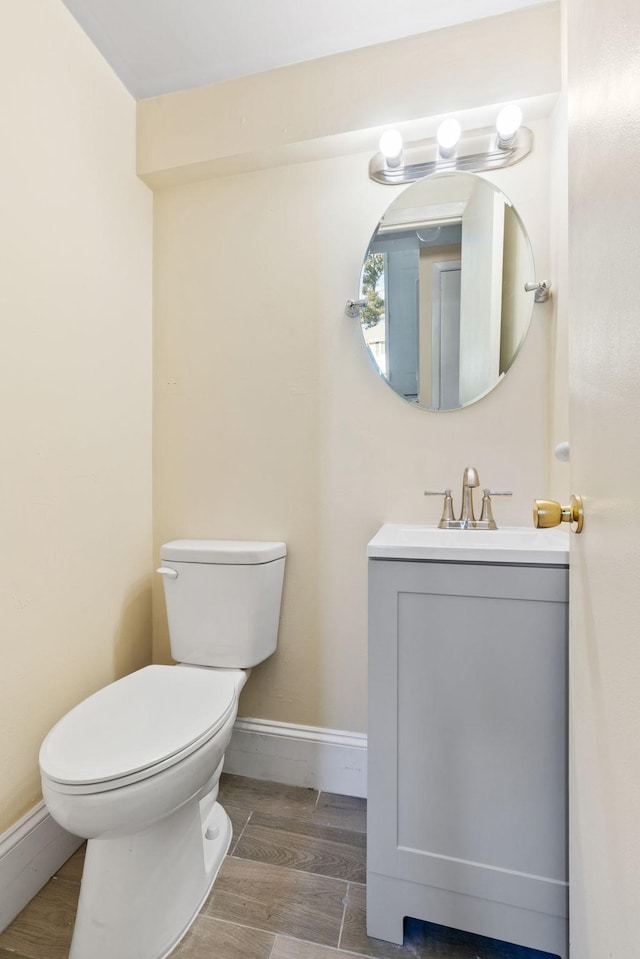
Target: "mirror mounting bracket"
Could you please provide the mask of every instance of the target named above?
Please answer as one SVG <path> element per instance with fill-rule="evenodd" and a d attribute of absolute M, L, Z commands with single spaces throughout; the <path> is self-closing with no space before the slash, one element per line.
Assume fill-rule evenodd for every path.
<path fill-rule="evenodd" d="M 551 282 L 547 280 L 543 281 L 535 281 L 531 283 L 525 283 L 524 288 L 525 292 L 534 292 L 534 303 L 542 303 L 547 301 L 551 295 Z"/>
<path fill-rule="evenodd" d="M 351 318 L 358 318 L 361 313 L 361 309 L 366 303 L 365 299 L 356 300 L 348 299 L 346 302 L 345 311 L 345 315 Z"/>

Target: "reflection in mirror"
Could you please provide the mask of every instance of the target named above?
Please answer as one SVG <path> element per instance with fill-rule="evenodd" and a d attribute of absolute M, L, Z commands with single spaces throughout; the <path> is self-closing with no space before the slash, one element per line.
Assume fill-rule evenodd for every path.
<path fill-rule="evenodd" d="M 534 295 L 523 290 L 534 274 L 533 259 L 526 231 L 508 198 L 490 183 L 475 174 L 443 173 L 418 180 L 395 199 L 382 218 L 368 248 L 361 276 L 360 297 L 365 301 L 360 314 L 365 342 L 379 371 L 393 389 L 408 402 L 432 410 L 452 410 L 475 402 L 495 387 L 511 366 L 528 332 Z"/>

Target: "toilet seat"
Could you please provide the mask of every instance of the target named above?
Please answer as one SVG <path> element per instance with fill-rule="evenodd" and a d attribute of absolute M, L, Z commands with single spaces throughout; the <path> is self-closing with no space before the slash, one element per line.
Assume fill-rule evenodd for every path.
<path fill-rule="evenodd" d="M 178 763 L 212 739 L 236 709 L 236 679 L 233 672 L 157 665 L 144 668 L 105 687 L 78 705 L 56 724 L 43 742 L 40 753 L 41 772 L 55 787 L 58 792 L 95 793 L 113 789 L 148 778 Z"/>

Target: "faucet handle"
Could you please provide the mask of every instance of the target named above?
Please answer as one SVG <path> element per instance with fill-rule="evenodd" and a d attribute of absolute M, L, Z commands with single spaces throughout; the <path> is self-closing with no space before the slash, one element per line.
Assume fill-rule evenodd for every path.
<path fill-rule="evenodd" d="M 483 495 L 480 521 L 488 523 L 488 529 L 498 529 L 492 511 L 491 498 L 493 496 L 511 496 L 513 491 L 492 491 L 488 489 L 483 489 Z"/>
<path fill-rule="evenodd" d="M 423 495 L 427 496 L 440 495 L 444 496 L 443 512 L 439 524 L 439 528 L 449 528 L 449 521 L 454 520 L 453 510 L 452 489 L 446 489 L 443 491 L 439 491 L 425 490 Z"/>

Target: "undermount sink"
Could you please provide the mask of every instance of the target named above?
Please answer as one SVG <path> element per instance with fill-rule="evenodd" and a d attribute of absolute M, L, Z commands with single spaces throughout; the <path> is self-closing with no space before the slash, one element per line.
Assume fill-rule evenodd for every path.
<path fill-rule="evenodd" d="M 566 566 L 569 562 L 569 531 L 561 528 L 541 529 L 522 527 L 508 527 L 495 530 L 444 530 L 433 526 L 397 524 L 384 524 L 368 544 L 367 553 L 368 558 L 428 560 L 458 562 L 509 563 Z"/>

